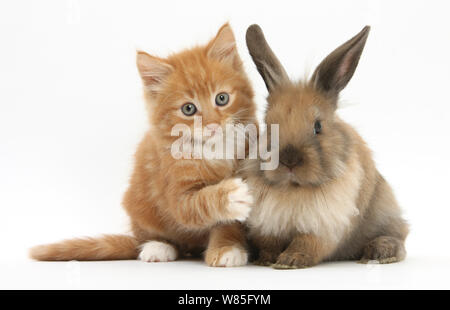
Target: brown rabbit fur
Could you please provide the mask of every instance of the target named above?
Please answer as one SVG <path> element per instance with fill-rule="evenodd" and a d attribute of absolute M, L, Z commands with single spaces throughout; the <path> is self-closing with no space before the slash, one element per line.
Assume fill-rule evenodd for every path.
<path fill-rule="evenodd" d="M 354 129 L 339 118 L 336 114 L 339 93 L 350 80 L 355 70 L 369 33 L 369 27 L 365 27 L 361 32 L 338 48 L 322 61 L 308 82 L 291 82 L 284 69 L 268 45 L 259 26 L 253 24 L 247 31 L 247 44 L 251 55 L 269 91 L 267 112 L 265 118 L 270 135 L 270 124 L 279 124 L 279 166 L 274 170 L 260 171 L 258 160 L 247 160 L 241 170 L 253 193 L 255 202 L 247 222 L 249 227 L 249 238 L 257 253 L 256 264 L 271 265 L 275 268 L 300 268 L 312 266 L 327 260 L 359 260 L 363 262 L 376 259 L 381 263 L 390 263 L 405 259 L 404 241 L 408 233 L 408 226 L 401 216 L 401 211 L 389 185 L 377 170 L 368 147 Z"/>
<path fill-rule="evenodd" d="M 240 222 L 248 216 L 252 199 L 246 184 L 239 178 L 233 178 L 237 165 L 237 159 L 210 160 L 202 159 L 174 159 L 171 155 L 171 145 L 179 137 L 171 136 L 171 128 L 177 124 L 184 124 L 194 129 L 194 117 L 183 114 L 180 108 L 187 102 L 195 104 L 197 108 L 196 116 L 201 116 L 203 125 L 218 124 L 224 127 L 229 123 L 256 124 L 253 92 L 238 54 L 233 33 L 229 25 L 225 24 L 209 44 L 180 52 L 165 59 L 155 57 L 143 52 L 137 53 L 137 65 L 142 78 L 151 127 L 140 144 L 136 153 L 136 161 L 129 188 L 124 197 L 123 204 L 131 220 L 133 236 L 112 235 L 101 238 L 77 239 L 36 247 L 31 250 L 31 257 L 40 260 L 102 260 L 139 258 L 147 262 L 170 261 L 184 255 L 197 255 L 207 248 L 205 260 L 209 266 L 236 266 L 246 264 L 245 237 Z M 229 93 L 230 102 L 224 106 L 214 105 L 214 99 L 219 92 Z"/>

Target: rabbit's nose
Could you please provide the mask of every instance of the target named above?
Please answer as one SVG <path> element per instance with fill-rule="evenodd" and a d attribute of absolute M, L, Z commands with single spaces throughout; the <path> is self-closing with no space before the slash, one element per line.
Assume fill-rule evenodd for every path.
<path fill-rule="evenodd" d="M 280 153 L 279 159 L 282 164 L 291 169 L 302 164 L 303 161 L 301 153 L 294 146 L 289 144 L 289 145 L 282 149 Z"/>

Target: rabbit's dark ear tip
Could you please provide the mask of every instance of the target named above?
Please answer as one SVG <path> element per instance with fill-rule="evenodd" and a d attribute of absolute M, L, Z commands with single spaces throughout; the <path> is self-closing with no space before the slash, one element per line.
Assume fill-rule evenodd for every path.
<path fill-rule="evenodd" d="M 370 32 L 371 26 L 367 25 L 361 30 L 361 33 L 367 34 L 366 35 Z"/>
<path fill-rule="evenodd" d="M 249 26 L 247 31 L 250 31 L 261 30 L 260 26 L 257 24 L 253 24 Z"/>
<path fill-rule="evenodd" d="M 259 34 L 263 32 L 262 31 L 261 27 L 257 24 L 251 24 L 253 25 L 249 26 L 246 32 L 246 37 L 249 38 L 250 36 L 254 36 Z"/>

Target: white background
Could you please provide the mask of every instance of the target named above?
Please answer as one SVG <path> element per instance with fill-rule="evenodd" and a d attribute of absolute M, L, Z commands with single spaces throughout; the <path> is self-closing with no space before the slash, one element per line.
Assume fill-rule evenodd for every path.
<path fill-rule="evenodd" d="M 450 234 L 449 171 L 450 104 L 448 95 L 450 82 L 450 25 L 448 1 L 233 1 L 111 1 L 55 0 L 51 1 L 1 1 L 0 6 L 0 288 L 365 288 L 450 288 L 450 249 L 448 239 Z M 51 263 L 32 262 L 26 257 L 29 246 L 77 236 L 93 236 L 103 233 L 119 233 L 127 231 L 127 217 L 121 207 L 121 200 L 131 172 L 135 147 L 148 126 L 141 91 L 141 85 L 135 65 L 136 48 L 161 56 L 193 45 L 207 43 L 225 21 L 230 21 L 238 41 L 239 50 L 255 88 L 258 107 L 263 111 L 267 92 L 247 52 L 244 41 L 246 28 L 254 22 L 261 25 L 271 46 L 293 78 L 300 78 L 314 69 L 321 59 L 368 24 L 372 29 L 357 71 L 342 97 L 340 115 L 357 128 L 373 150 L 379 169 L 392 185 L 411 225 L 411 233 L 407 241 L 408 258 L 403 264 L 362 266 L 352 262 L 325 264 L 311 269 L 282 272 L 255 266 L 230 269 L 207 268 L 202 262 L 184 262 L 149 264 L 139 262 Z"/>

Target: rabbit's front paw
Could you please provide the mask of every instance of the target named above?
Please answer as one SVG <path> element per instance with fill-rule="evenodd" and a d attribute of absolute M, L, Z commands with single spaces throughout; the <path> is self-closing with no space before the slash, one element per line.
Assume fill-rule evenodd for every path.
<path fill-rule="evenodd" d="M 284 252 L 279 255 L 279 256 L 275 264 L 272 265 L 273 268 L 278 269 L 297 269 L 310 267 L 316 264 L 314 260 L 311 256 L 303 254 L 299 252 L 293 252 L 295 253 L 288 252 Z"/>
<path fill-rule="evenodd" d="M 253 198 L 249 191 L 248 185 L 240 178 L 236 178 L 231 180 L 231 184 L 232 188 L 228 194 L 228 203 L 226 209 L 228 214 L 228 218 L 232 220 L 245 221 L 247 218 L 251 210 L 251 206 L 253 202 Z"/>
<path fill-rule="evenodd" d="M 260 250 L 259 253 L 258 257 L 253 263 L 253 264 L 261 266 L 270 266 L 276 262 L 279 255 L 277 252 L 270 251 L 264 250 Z"/>
<path fill-rule="evenodd" d="M 406 252 L 403 241 L 397 238 L 388 236 L 380 236 L 369 243 L 364 250 L 364 254 L 359 263 L 368 263 L 371 261 L 378 261 L 378 263 L 385 264 L 391 263 L 398 262 L 404 259 L 406 255 Z"/>

